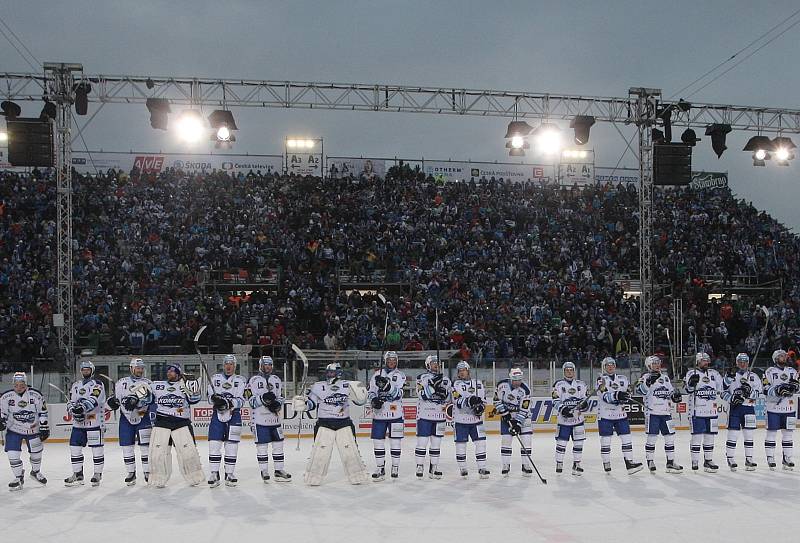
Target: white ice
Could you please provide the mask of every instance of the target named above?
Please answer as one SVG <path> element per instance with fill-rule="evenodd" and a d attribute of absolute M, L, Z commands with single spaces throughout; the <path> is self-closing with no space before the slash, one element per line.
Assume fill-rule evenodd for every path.
<path fill-rule="evenodd" d="M 678 432 L 677 459 L 687 470 L 683 475 L 665 474 L 662 441 L 658 441 L 656 475 L 643 471 L 630 477 L 625 472 L 617 439 L 614 443 L 614 470 L 610 475 L 603 473 L 597 434 L 589 434 L 585 448 L 583 477 L 554 473 L 554 434 L 536 434 L 534 440 L 534 459 L 549 485 L 521 476 L 519 453 L 515 447 L 511 477 L 500 477 L 499 436 L 490 436 L 488 449 L 491 478 L 479 481 L 471 445 L 468 449 L 470 474 L 464 481 L 457 473 L 452 438 L 446 438 L 442 448 L 443 480 L 417 479 L 414 475 L 414 437 L 405 437 L 399 479 L 359 486 L 348 485 L 335 452 L 327 481 L 322 487 L 309 488 L 302 483 L 302 472 L 312 442 L 305 438 L 298 453 L 293 439 L 286 441 L 287 469 L 295 476 L 292 483 L 261 483 L 252 440 L 241 444 L 237 473 L 240 483 L 237 488 L 190 488 L 175 469 L 167 489 L 148 488 L 142 481 L 134 488 L 125 487 L 121 450 L 116 443 L 107 444 L 104 479 L 101 487 L 64 488 L 62 481 L 70 472 L 68 447 L 63 444 L 46 444 L 43 471 L 50 480 L 44 489 L 27 477 L 24 491 L 0 493 L 0 532 L 3 541 L 114 542 L 134 541 L 152 543 L 257 541 L 371 543 L 424 539 L 429 542 L 512 541 L 527 542 L 612 541 L 706 541 L 796 541 L 800 530 L 796 507 L 800 498 L 800 472 L 768 471 L 763 452 L 764 430 L 756 434 L 757 472 L 729 472 L 725 465 L 724 432 L 718 435 L 715 458 L 721 469 L 718 474 L 691 473 L 687 432 Z M 361 451 L 370 472 L 374 467 L 371 441 L 359 437 Z M 634 433 L 635 459 L 644 462 L 643 433 Z M 4 484 L 12 479 L 6 457 L 1 458 L 0 477 Z M 201 458 L 207 465 L 207 445 L 200 441 Z M 741 441 L 737 450 L 740 466 L 744 461 Z"/>

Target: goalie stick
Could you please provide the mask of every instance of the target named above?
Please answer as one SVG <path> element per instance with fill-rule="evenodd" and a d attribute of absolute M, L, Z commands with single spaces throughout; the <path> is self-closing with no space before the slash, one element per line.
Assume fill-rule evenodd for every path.
<path fill-rule="evenodd" d="M 291 349 L 303 363 L 303 371 L 300 389 L 300 394 L 305 394 L 307 383 L 309 367 L 309 363 L 305 354 L 296 344 L 292 344 Z M 299 417 L 297 434 L 296 439 L 296 451 L 300 451 L 300 440 L 303 415 L 304 411 L 301 411 Z M 295 394 L 297 395 L 297 390 L 295 390 Z"/>

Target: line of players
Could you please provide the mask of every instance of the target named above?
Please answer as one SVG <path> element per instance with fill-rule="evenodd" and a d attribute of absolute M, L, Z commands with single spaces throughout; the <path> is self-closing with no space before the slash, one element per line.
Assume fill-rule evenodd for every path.
<path fill-rule="evenodd" d="M 115 411 L 120 409 L 119 438 L 127 471 L 125 484 L 136 485 L 135 445 L 139 443 L 143 476 L 148 481 L 151 428 L 191 428 L 190 406 L 200 401 L 199 386 L 188 386 L 177 363 L 167 367 L 167 380 L 152 382 L 145 378 L 142 359 L 133 359 L 130 365 L 131 375 L 118 381 L 113 395 L 106 402 L 104 386 L 94 374 L 94 365 L 86 360 L 81 366 L 81 378 L 70 388 L 67 409 L 72 418 L 70 449 L 73 472 L 64 482 L 68 486 L 83 485 L 83 447 L 91 448 L 94 466 L 91 485 L 100 485 L 104 462 L 102 422 L 106 406 Z M 787 364 L 787 352 L 777 349 L 763 380 L 750 370 L 749 357 L 743 352 L 736 357 L 737 370 L 723 377 L 710 366 L 708 354 L 698 353 L 695 366 L 685 377 L 691 427 L 692 470 L 698 470 L 702 448 L 705 472 L 717 472 L 713 456 L 720 398 L 730 403 L 726 452 L 729 468 L 736 471 L 735 452 L 740 433 L 744 435 L 745 468 L 753 471 L 753 432 L 756 426 L 755 403 L 761 393 L 766 395 L 767 419 L 766 451 L 769 468 L 775 469 L 776 434 L 782 431 L 782 468 L 793 470 L 792 447 L 797 408 L 794 397 L 799 388 L 797 371 Z M 292 477 L 284 470 L 283 439 L 280 416 L 285 401 L 281 379 L 273 373 L 273 360 L 262 356 L 257 374 L 247 381 L 235 372 L 237 362 L 233 355 L 225 356 L 222 373 L 212 376 L 207 395 L 214 408 L 209 430 L 209 487 L 219 486 L 223 456 L 226 486 L 236 486 L 235 468 L 242 425 L 241 408 L 250 405 L 258 461 L 264 483 L 270 480 L 268 454 L 271 445 L 275 481 L 288 482 Z M 466 446 L 472 440 L 480 478 L 488 478 L 483 412 L 487 403 L 485 385 L 478 379 L 472 379 L 467 362 L 457 364 L 457 379 L 452 383 L 442 372 L 436 356 L 426 359 L 426 371 L 417 377 L 418 412 L 417 416 L 416 477 L 423 477 L 426 455 L 429 478 L 440 479 L 439 459 L 448 406 L 452 405 L 457 460 L 461 477 L 468 476 Z M 616 373 L 616 362 L 610 357 L 602 361 L 603 372 L 592 390 L 576 377 L 576 365 L 567 361 L 562 368 L 564 377 L 553 384 L 554 406 L 558 414 L 556 442 L 556 472 L 561 474 L 568 441 L 573 440 L 573 475 L 582 475 L 581 460 L 585 438 L 584 415 L 590 409 L 589 397 L 597 393 L 601 455 L 605 472 L 611 472 L 611 436 L 620 436 L 627 473 L 640 472 L 642 464 L 635 462 L 625 404 L 631 400 L 628 378 Z M 40 471 L 43 443 L 50 434 L 43 394 L 27 385 L 24 372 L 14 375 L 14 388 L 0 395 L 0 430 L 6 430 L 6 450 L 15 479 L 8 489 L 19 490 L 25 484 L 20 449 L 24 441 L 29 451 L 32 479 L 44 485 L 47 481 Z M 372 437 L 376 469 L 371 478 L 376 482 L 385 479 L 385 440 L 390 439 L 391 477 L 398 477 L 404 425 L 402 399 L 406 377 L 398 368 L 398 354 L 387 351 L 382 368 L 371 377 L 366 397 L 373 410 Z M 647 441 L 645 448 L 648 470 L 656 471 L 654 458 L 657 435 L 663 435 L 667 472 L 680 473 L 683 468 L 675 462 L 674 431 L 671 416 L 673 404 L 682 401 L 682 394 L 675 389 L 657 356 L 649 356 L 645 362 L 648 371 L 640 377 L 636 388 L 644 399 Z M 501 419 L 502 475 L 510 473 L 513 437 L 519 438 L 523 476 L 533 472 L 526 460 L 531 454 L 532 427 L 530 389 L 516 367 L 496 388 L 493 404 Z M 296 411 L 318 409 L 318 424 L 354 427 L 335 384 L 341 380 L 341 367 L 333 363 L 325 370 L 328 384 L 293 399 Z"/>

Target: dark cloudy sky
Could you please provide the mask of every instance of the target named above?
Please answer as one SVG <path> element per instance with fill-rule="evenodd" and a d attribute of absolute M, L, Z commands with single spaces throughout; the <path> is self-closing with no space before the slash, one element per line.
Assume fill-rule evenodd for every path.
<path fill-rule="evenodd" d="M 26 1 L 3 1 L 0 15 L 40 61 L 59 60 L 84 63 L 86 73 L 203 76 L 374 83 L 423 84 L 623 97 L 630 86 L 660 87 L 668 97 L 800 8 L 799 0 L 605 1 L 365 1 L 275 2 L 248 0 L 204 1 Z M 496 160 L 508 159 L 503 149 L 504 120 L 404 114 L 276 110 L 238 111 L 238 151 L 280 153 L 284 136 L 297 132 L 325 137 L 326 154 Z M 690 99 L 695 101 L 800 108 L 798 57 L 800 24 Z M 788 168 L 752 168 L 749 154 L 739 151 L 749 135 L 731 134 L 728 151 L 717 161 L 704 138 L 694 155 L 695 169 L 729 171 L 735 192 L 800 230 L 795 202 L 800 200 L 800 160 Z M 150 130 L 144 106 L 106 106 L 85 136 L 90 149 L 123 150 L 187 150 L 170 134 Z M 615 165 L 625 146 L 612 128 L 596 126 L 591 135 L 598 165 Z M 0 37 L 0 71 L 32 71 L 28 64 Z M 636 166 L 629 154 L 620 165 Z"/>

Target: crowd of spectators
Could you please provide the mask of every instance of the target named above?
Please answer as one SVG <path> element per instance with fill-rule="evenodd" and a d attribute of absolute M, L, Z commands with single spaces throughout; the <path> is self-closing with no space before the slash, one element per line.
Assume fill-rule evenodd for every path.
<path fill-rule="evenodd" d="M 199 326 L 209 325 L 206 342 L 223 352 L 236 343 L 255 344 L 279 357 L 288 342 L 321 349 L 422 350 L 436 347 L 436 310 L 440 348 L 458 350 L 458 357 L 485 362 L 558 359 L 592 360 L 610 353 L 626 360 L 639 360 L 637 300 L 625 295 L 626 278 L 638 276 L 638 199 L 635 186 L 606 184 L 577 187 L 485 180 L 443 183 L 406 167 L 394 167 L 381 179 L 327 179 L 215 172 L 193 175 L 172 169 L 158 174 L 111 172 L 95 176 L 74 174 L 73 266 L 76 343 L 100 353 L 193 353 L 192 339 Z M 673 297 L 684 299 L 684 351 L 706 350 L 724 365 L 740 350 L 754 352 L 765 323 L 759 304 L 769 305 L 772 313 L 764 348 L 795 346 L 799 324 L 798 257 L 800 240 L 764 212 L 737 198 L 727 188 L 699 191 L 688 189 L 657 190 L 653 244 L 659 295 L 655 316 L 658 347 L 666 352 Z M 60 360 L 51 323 L 55 300 L 56 224 L 54 181 L 44 172 L 29 174 L 0 172 L 0 371 L 38 358 Z M 224 270 L 265 283 L 248 295 L 210 286 L 209 273 Z M 759 285 L 772 281 L 780 287 L 752 296 L 709 300 L 708 295 L 745 281 Z M 368 294 L 341 284 L 345 275 L 351 284 L 372 285 Z M 377 296 L 380 291 L 389 302 L 384 306 Z"/>

